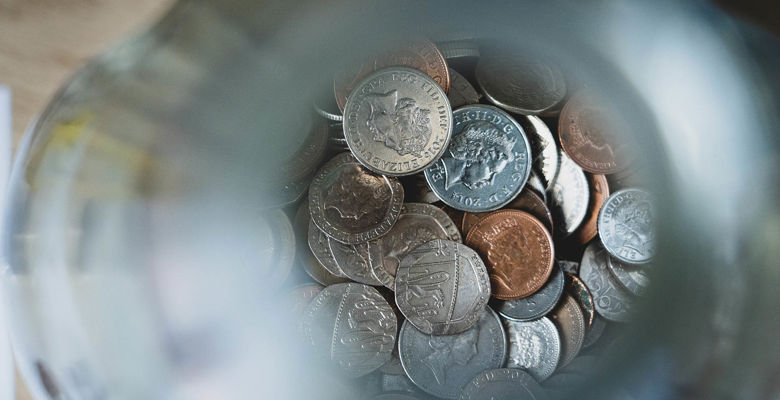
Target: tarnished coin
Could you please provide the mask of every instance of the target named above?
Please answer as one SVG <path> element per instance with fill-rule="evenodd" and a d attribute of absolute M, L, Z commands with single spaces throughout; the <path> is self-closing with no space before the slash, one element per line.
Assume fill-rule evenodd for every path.
<path fill-rule="evenodd" d="M 554 219 L 556 222 L 557 232 L 562 236 L 567 236 L 576 231 L 583 221 L 588 211 L 588 207 L 590 195 L 587 179 L 583 171 L 562 152 L 560 154 L 561 163 L 560 168 L 551 192 L 550 204 Z"/>
<path fill-rule="evenodd" d="M 504 206 L 517 196 L 527 180 L 531 170 L 530 147 L 522 128 L 506 113 L 495 107 L 482 105 L 463 106 L 453 112 L 454 121 L 452 140 L 441 159 L 425 170 L 425 175 L 431 188 L 444 203 L 459 210 L 475 212 L 493 211 Z"/>
<path fill-rule="evenodd" d="M 487 306 L 477 324 L 469 330 L 455 335 L 435 336 L 425 334 L 416 329 L 408 320 L 403 324 L 399 337 L 399 346 L 402 365 L 408 376 L 420 389 L 434 396 L 449 399 L 457 399 L 461 390 L 477 373 L 489 369 L 500 368 L 504 362 L 507 352 L 506 338 L 504 330 L 496 313 Z"/>
<path fill-rule="evenodd" d="M 468 80 L 455 70 L 449 68 L 449 72 L 451 80 L 451 85 L 448 97 L 452 110 L 462 106 L 478 103 L 480 97 L 475 88 L 470 84 Z"/>
<path fill-rule="evenodd" d="M 642 264 L 650 261 L 655 254 L 655 237 L 654 222 L 655 214 L 653 201 L 649 193 L 640 189 L 631 188 L 618 191 L 609 196 L 601 210 L 598 220 L 598 232 L 605 249 L 613 256 L 623 262 L 631 264 Z"/>
<path fill-rule="evenodd" d="M 617 282 L 615 277 L 608 271 L 607 260 L 609 255 L 598 240 L 594 240 L 586 247 L 580 267 L 579 276 L 588 288 L 593 296 L 595 309 L 600 316 L 612 321 L 627 321 L 630 315 L 632 303 L 631 295 Z"/>
<path fill-rule="evenodd" d="M 389 360 L 396 339 L 397 323 L 395 315 L 387 302 L 375 289 L 365 285 L 350 283 L 344 283 L 326 287 L 307 308 L 301 320 L 300 327 L 311 353 L 322 359 L 329 361 L 344 376 L 354 378 L 365 375 L 375 370 Z"/>
<path fill-rule="evenodd" d="M 543 287 L 535 293 L 525 298 L 513 300 L 501 300 L 495 301 L 494 309 L 505 318 L 518 321 L 527 321 L 537 319 L 547 314 L 555 307 L 564 291 L 564 274 L 559 266 L 554 266 L 550 277 Z"/>
<path fill-rule="evenodd" d="M 493 213 L 479 222 L 468 234 L 465 241 L 466 245 L 476 250 L 484 258 L 491 280 L 492 295 L 498 299 L 509 300 L 527 297 L 539 290 L 547 281 L 553 269 L 554 261 L 553 242 L 550 234 L 538 220 L 526 212 L 514 210 L 501 210 Z"/>
<path fill-rule="evenodd" d="M 586 216 L 580 226 L 571 236 L 582 245 L 586 244 L 595 237 L 598 232 L 597 227 L 598 216 L 602 206 L 609 196 L 610 192 L 608 181 L 604 175 L 600 175 L 586 174 L 590 193 L 588 209 Z"/>
<path fill-rule="evenodd" d="M 623 263 L 612 257 L 607 257 L 607 264 L 611 273 L 621 285 L 633 294 L 639 296 L 643 295 L 646 288 L 649 283 L 649 280 L 644 270 L 639 266 Z"/>
<path fill-rule="evenodd" d="M 481 56 L 475 71 L 477 82 L 485 96 L 494 104 L 511 112 L 524 115 L 541 113 L 553 107 L 563 100 L 566 93 L 566 85 L 564 77 L 560 70 L 553 64 L 535 54 L 527 53 L 513 52 L 491 46 L 487 46 L 481 49 Z"/>
<path fill-rule="evenodd" d="M 446 240 L 436 239 L 416 247 L 403 258 L 396 274 L 396 302 L 400 310 L 411 324 L 423 333 L 437 335 L 450 335 L 460 333 L 473 327 L 482 315 L 490 297 L 490 285 L 487 271 L 478 254 L 469 248 L 459 243 Z"/>
<path fill-rule="evenodd" d="M 350 153 L 341 153 L 330 160 L 319 170 L 312 181 L 309 191 L 309 204 L 312 220 L 329 237 L 346 244 L 358 244 L 381 237 L 389 231 L 399 216 L 403 199 L 403 187 L 397 179 L 374 174 L 365 169 Z"/>
<path fill-rule="evenodd" d="M 600 316 L 596 315 L 590 328 L 586 333 L 583 345 L 583 348 L 588 348 L 595 344 L 603 334 L 605 329 L 607 325 L 606 321 Z"/>
<path fill-rule="evenodd" d="M 539 117 L 531 115 L 527 116 L 519 115 L 515 117 L 524 129 L 531 145 L 533 158 L 533 169 L 543 179 L 545 190 L 550 190 L 553 184 L 559 168 L 559 151 L 552 133 L 549 128 Z"/>
<path fill-rule="evenodd" d="M 339 267 L 330 249 L 328 236 L 314 224 L 314 220 L 310 220 L 308 231 L 308 244 L 312 253 L 320 264 L 331 274 L 335 276 L 344 278 L 346 277 Z"/>
<path fill-rule="evenodd" d="M 368 243 L 371 265 L 371 269 L 378 280 L 391 290 L 395 290 L 395 278 L 398 267 L 403 258 L 418 246 L 435 239 L 444 239 L 460 243 L 462 239 L 457 227 L 445 212 L 433 205 L 416 203 L 404 203 L 398 220 L 391 230 L 384 236 Z"/>
<path fill-rule="evenodd" d="M 461 393 L 460 400 L 542 400 L 547 398 L 547 395 L 543 388 L 534 380 L 532 376 L 522 370 L 506 368 L 483 371 L 476 375 L 469 384 L 466 385 Z"/>
<path fill-rule="evenodd" d="M 444 91 L 430 78 L 418 70 L 402 67 L 391 67 L 376 71 L 361 81 L 349 97 L 344 112 L 344 133 L 349 147 L 355 157 L 367 168 L 380 174 L 394 176 L 408 175 L 422 171 L 439 159 L 446 149 L 452 133 L 453 119 L 449 101 Z"/>
<path fill-rule="evenodd" d="M 566 288 L 568 293 L 576 300 L 582 311 L 586 324 L 586 330 L 590 329 L 593 323 L 596 314 L 592 295 L 586 285 L 576 275 L 567 273 L 566 276 Z"/>
<path fill-rule="evenodd" d="M 370 261 L 369 248 L 368 243 L 354 244 L 344 244 L 330 238 L 328 242 L 330 250 L 339 268 L 346 277 L 356 282 L 368 285 L 380 286 L 384 283 L 377 278 L 372 269 L 372 265 Z"/>
<path fill-rule="evenodd" d="M 559 363 L 560 367 L 564 367 L 576 357 L 583 345 L 586 329 L 584 316 L 582 311 L 576 300 L 569 295 L 565 294 L 558 306 L 550 315 L 551 320 L 555 323 L 559 331 L 562 344 L 561 358 Z"/>
<path fill-rule="evenodd" d="M 527 188 L 524 188 L 521 192 L 514 200 L 505 206 L 505 208 L 514 209 L 527 212 L 544 223 L 548 231 L 552 232 L 553 226 L 553 222 L 551 213 L 541 198 L 535 193 Z M 464 212 L 461 222 L 461 231 L 466 234 L 482 219 L 490 214 L 489 212 L 482 213 Z"/>
<path fill-rule="evenodd" d="M 616 113 L 606 109 L 602 104 L 603 102 L 590 93 L 581 91 L 571 96 L 564 107 L 560 115 L 558 132 L 562 148 L 570 156 L 572 160 L 585 170 L 595 174 L 613 174 L 627 168 L 630 157 L 630 151 L 627 144 L 629 128 L 627 123 Z"/>
<path fill-rule="evenodd" d="M 523 322 L 507 320 L 502 320 L 507 333 L 509 343 L 508 348 L 508 356 L 506 367 L 523 369 L 533 376 L 539 382 L 552 375 L 558 365 L 561 354 L 561 340 L 557 329 L 550 319 L 544 317 L 536 320 Z"/>
<path fill-rule="evenodd" d="M 360 66 L 360 68 L 346 73 L 334 80 L 334 92 L 339 109 L 344 110 L 349 96 L 358 86 L 359 82 L 366 76 L 375 71 L 389 67 L 408 67 L 422 72 L 432 79 L 443 89 L 445 93 L 449 91 L 450 85 L 449 71 L 444 57 L 435 45 L 428 40 L 407 40 L 403 45 L 374 57 Z"/>

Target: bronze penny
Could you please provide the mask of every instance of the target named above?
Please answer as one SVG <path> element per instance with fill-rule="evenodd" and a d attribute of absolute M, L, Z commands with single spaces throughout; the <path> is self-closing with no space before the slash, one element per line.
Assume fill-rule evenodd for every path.
<path fill-rule="evenodd" d="M 414 40 L 407 43 L 403 46 L 373 57 L 356 69 L 337 77 L 334 81 L 334 92 L 339 109 L 343 112 L 349 95 L 359 82 L 369 74 L 380 69 L 396 66 L 401 66 L 413 68 L 423 72 L 429 76 L 448 94 L 450 84 L 450 77 L 448 68 L 443 55 L 433 43 L 427 40 Z"/>
<path fill-rule="evenodd" d="M 612 174 L 625 169 L 628 165 L 627 148 L 627 124 L 610 110 L 594 95 L 584 91 L 580 91 L 572 96 L 563 109 L 560 116 L 558 132 L 561 146 L 568 156 L 584 170 L 596 174 Z"/>
<path fill-rule="evenodd" d="M 550 275 L 554 265 L 554 254 L 552 237 L 542 223 L 527 212 L 516 210 L 500 210 L 492 213 L 477 223 L 467 235 L 465 243 L 481 255 L 487 267 L 491 281 L 492 295 L 498 299 L 509 300 L 527 297 L 539 290 L 546 282 Z"/>
<path fill-rule="evenodd" d="M 582 309 L 587 329 L 590 329 L 593 323 L 595 315 L 594 300 L 589 290 L 582 280 L 575 275 L 569 273 L 565 273 L 566 291 L 574 298 Z"/>
<path fill-rule="evenodd" d="M 550 211 L 544 202 L 541 197 L 526 187 L 514 200 L 504 207 L 505 208 L 518 210 L 527 212 L 542 222 L 549 231 L 553 232 L 553 219 Z M 489 212 L 479 213 L 465 212 L 461 220 L 461 232 L 466 234 L 482 219 L 490 214 Z"/>
<path fill-rule="evenodd" d="M 585 245 L 597 235 L 597 222 L 600 209 L 609 196 L 610 192 L 609 184 L 605 175 L 595 174 L 586 174 L 590 191 L 589 207 L 585 218 L 583 222 L 576 231 L 572 234 L 572 238 L 576 239 L 580 244 Z"/>

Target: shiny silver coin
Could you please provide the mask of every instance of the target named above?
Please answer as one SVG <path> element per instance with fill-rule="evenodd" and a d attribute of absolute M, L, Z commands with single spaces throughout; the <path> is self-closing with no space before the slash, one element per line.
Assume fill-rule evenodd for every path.
<path fill-rule="evenodd" d="M 641 267 L 620 262 L 616 258 L 609 256 L 611 257 L 607 257 L 607 264 L 610 271 L 619 283 L 625 288 L 633 294 L 639 296 L 643 295 L 649 282 L 649 279 L 644 271 Z"/>
<path fill-rule="evenodd" d="M 403 67 L 390 67 L 374 72 L 357 85 L 347 99 L 345 108 L 344 133 L 350 149 L 358 160 L 370 170 L 384 175 L 397 176 L 407 175 L 422 171 L 436 161 L 445 151 L 452 133 L 452 112 L 446 93 L 435 81 L 424 73 L 414 69 Z"/>
<path fill-rule="evenodd" d="M 541 113 L 552 108 L 562 101 L 566 93 L 566 86 L 564 77 L 560 70 L 553 64 L 533 54 L 512 53 L 505 50 L 492 47 L 484 47 L 481 52 L 481 56 L 475 71 L 477 82 L 485 96 L 495 105 L 511 112 L 524 115 Z"/>
<path fill-rule="evenodd" d="M 561 162 L 558 174 L 552 187 L 550 201 L 551 211 L 556 222 L 556 229 L 561 236 L 567 236 L 573 233 L 582 223 L 587 214 L 590 195 L 587 179 L 581 168 L 568 157 L 562 150 L 559 154 Z"/>
<path fill-rule="evenodd" d="M 433 190 L 444 203 L 458 210 L 477 212 L 491 211 L 501 208 L 517 196 L 525 184 L 531 171 L 530 146 L 521 126 L 505 112 L 495 107 L 483 105 L 469 105 L 454 111 L 454 124 L 452 141 L 441 159 L 425 171 L 426 179 Z"/>
<path fill-rule="evenodd" d="M 629 188 L 612 193 L 602 207 L 598 219 L 598 232 L 605 249 L 613 256 L 623 262 L 633 264 L 642 264 L 650 261 L 655 254 L 655 237 L 654 224 L 655 212 L 652 198 L 649 193 L 641 189 Z"/>
<path fill-rule="evenodd" d="M 585 249 L 581 263 L 579 276 L 588 288 L 593 296 L 595 309 L 599 315 L 610 321 L 628 321 L 630 314 L 633 300 L 630 293 L 620 285 L 608 270 L 607 259 L 609 255 L 598 240 L 593 240 Z"/>
<path fill-rule="evenodd" d="M 369 253 L 369 247 L 367 243 L 355 244 L 345 244 L 329 238 L 328 242 L 330 250 L 339 268 L 346 277 L 356 282 L 368 285 L 379 286 L 384 285 L 381 281 L 377 279 L 372 270 Z"/>
<path fill-rule="evenodd" d="M 490 287 L 489 276 L 482 260 L 476 252 L 462 244 L 447 240 L 435 239 L 413 249 L 402 260 L 397 272 L 395 290 L 396 304 L 409 323 L 425 334 L 440 335 L 450 335 L 463 332 L 474 326 L 482 315 L 490 297 Z"/>
<path fill-rule="evenodd" d="M 459 400 L 538 400 L 546 399 L 547 395 L 543 388 L 538 384 L 530 374 L 518 369 L 504 368 L 484 371 L 476 375 L 464 388 Z"/>
<path fill-rule="evenodd" d="M 377 369 L 390 359 L 397 332 L 397 322 L 396 317 L 389 304 L 375 289 L 365 285 L 350 283 L 344 283 L 326 287 L 308 306 L 300 322 L 300 328 L 310 352 L 320 358 L 328 361 L 338 372 L 347 377 L 356 378 L 367 374 Z"/>
<path fill-rule="evenodd" d="M 444 211 L 437 207 L 429 204 L 411 203 L 404 203 L 399 218 L 391 230 L 384 236 L 368 243 L 370 256 L 371 268 L 376 278 L 391 290 L 396 290 L 395 281 L 397 270 L 403 258 L 415 248 L 434 239 L 444 239 L 460 243 L 462 239 L 459 231 L 456 225 Z"/>
<path fill-rule="evenodd" d="M 579 353 L 582 347 L 584 340 L 586 328 L 585 316 L 580 306 L 574 298 L 566 293 L 558 307 L 550 315 L 551 320 L 554 322 L 559 331 L 562 344 L 561 356 L 559 366 L 563 367 L 569 364 Z"/>
<path fill-rule="evenodd" d="M 599 339 L 602 335 L 607 325 L 606 321 L 601 317 L 597 315 L 594 319 L 593 323 L 590 328 L 586 333 L 585 338 L 583 344 L 583 348 L 588 348 L 592 346 L 597 343 Z"/>
<path fill-rule="evenodd" d="M 539 117 L 531 115 L 527 116 L 520 115 L 515 117 L 524 129 L 526 133 L 532 148 L 533 162 L 533 170 L 542 178 L 544 185 L 544 191 L 551 189 L 553 185 L 559 169 L 559 151 L 552 133 L 549 128 Z"/>
<path fill-rule="evenodd" d="M 367 170 L 349 153 L 341 153 L 330 160 L 317 172 L 309 188 L 309 207 L 313 222 L 329 237 L 346 244 L 354 244 L 363 243 L 380 237 L 390 230 L 400 214 L 403 197 L 403 187 L 397 179 L 374 174 Z"/>
<path fill-rule="evenodd" d="M 504 362 L 507 352 L 505 333 L 497 314 L 487 307 L 476 325 L 467 331 L 455 335 L 435 336 L 425 334 L 416 329 L 408 320 L 403 324 L 399 337 L 399 351 L 403 367 L 410 379 L 422 390 L 435 396 L 448 399 L 458 399 L 462 388 L 478 373 L 488 369 L 500 368 Z"/>
<path fill-rule="evenodd" d="M 540 290 L 533 294 L 527 297 L 515 300 L 498 300 L 493 303 L 495 310 L 502 316 L 508 319 L 518 321 L 528 321 L 540 318 L 550 312 L 555 306 L 563 293 L 565 280 L 564 274 L 559 266 L 555 266 L 548 280 Z"/>
<path fill-rule="evenodd" d="M 542 381 L 553 374 L 558 365 L 562 349 L 561 339 L 557 329 L 550 319 L 545 317 L 536 320 L 523 322 L 504 319 L 503 321 L 509 341 L 506 368 L 519 368 L 528 372 L 538 381 Z"/>
<path fill-rule="evenodd" d="M 337 277 L 345 278 L 347 276 L 344 273 L 339 267 L 330 249 L 328 236 L 317 227 L 311 219 L 310 221 L 308 231 L 308 244 L 312 253 L 318 262 L 331 274 Z"/>
<path fill-rule="evenodd" d="M 449 69 L 450 81 L 450 89 L 448 95 L 451 107 L 454 109 L 467 105 L 476 104 L 479 102 L 480 97 L 476 90 L 463 75 L 452 69 Z"/>

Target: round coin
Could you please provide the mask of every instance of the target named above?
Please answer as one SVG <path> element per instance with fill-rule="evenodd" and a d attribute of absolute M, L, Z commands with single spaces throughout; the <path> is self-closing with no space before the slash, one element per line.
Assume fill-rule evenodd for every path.
<path fill-rule="evenodd" d="M 559 305 L 550 315 L 551 320 L 554 322 L 558 329 L 561 337 L 562 347 L 561 356 L 559 364 L 561 368 L 567 365 L 576 357 L 583 345 L 585 334 L 585 321 L 583 313 L 576 300 L 566 293 Z"/>
<path fill-rule="evenodd" d="M 551 191 L 550 206 L 554 219 L 557 223 L 557 233 L 564 237 L 571 235 L 581 224 L 587 214 L 590 195 L 587 179 L 583 171 L 562 152 L 560 154 L 561 163 L 559 171 L 554 183 Z"/>
<path fill-rule="evenodd" d="M 396 337 L 397 323 L 395 315 L 387 302 L 375 289 L 365 285 L 350 283 L 344 283 L 326 287 L 308 306 L 300 322 L 300 327 L 310 351 L 318 357 L 327 360 L 341 373 L 347 377 L 356 378 L 367 374 L 377 369 L 390 359 Z"/>
<path fill-rule="evenodd" d="M 582 311 L 585 319 L 587 330 L 592 326 L 595 316 L 595 310 L 593 297 L 585 284 L 574 274 L 566 273 L 566 288 L 569 294 L 576 300 Z"/>
<path fill-rule="evenodd" d="M 415 248 L 402 259 L 396 275 L 396 302 L 400 310 L 409 322 L 421 332 L 434 335 L 450 335 L 463 332 L 474 326 L 482 315 L 490 297 L 490 286 L 487 271 L 478 254 L 469 248 L 459 243 L 447 240 L 435 239 Z"/>
<path fill-rule="evenodd" d="M 596 174 L 613 174 L 626 168 L 629 160 L 625 134 L 629 129 L 626 122 L 620 119 L 619 115 L 606 109 L 595 96 L 583 90 L 571 96 L 561 112 L 558 132 L 562 148 L 573 160 L 586 171 Z"/>
<path fill-rule="evenodd" d="M 654 226 L 655 212 L 651 195 L 642 189 L 629 188 L 618 191 L 610 195 L 602 208 L 598 218 L 598 232 L 605 249 L 613 256 L 623 262 L 631 264 L 640 264 L 649 262 L 655 254 L 655 237 Z"/>
<path fill-rule="evenodd" d="M 399 349 L 402 365 L 410 379 L 422 390 L 432 395 L 447 399 L 457 399 L 461 390 L 477 373 L 489 369 L 500 368 L 504 362 L 507 352 L 506 338 L 504 330 L 496 313 L 486 306 L 477 324 L 469 330 L 455 335 L 435 336 L 425 334 L 416 329 L 408 320 L 403 324 L 399 337 Z"/>
<path fill-rule="evenodd" d="M 534 380 L 532 376 L 522 370 L 506 368 L 483 371 L 477 375 L 464 387 L 459 400 L 542 400 L 547 398 L 547 395 L 543 388 Z"/>
<path fill-rule="evenodd" d="M 643 295 L 646 288 L 649 283 L 649 280 L 642 267 L 623 263 L 612 257 L 607 257 L 607 264 L 610 271 L 619 283 L 625 288 L 633 294 L 639 296 Z"/>
<path fill-rule="evenodd" d="M 478 222 L 466 237 L 465 244 L 474 249 L 484 258 L 490 277 L 493 296 L 499 299 L 510 300 L 527 297 L 539 290 L 547 281 L 553 269 L 554 263 L 553 241 L 551 236 L 542 223 L 528 213 L 515 210 L 503 210 L 495 212 Z"/>
<path fill-rule="evenodd" d="M 371 269 L 378 280 L 391 290 L 395 290 L 395 277 L 401 261 L 410 251 L 418 246 L 435 239 L 444 239 L 460 243 L 462 239 L 457 227 L 444 211 L 434 205 L 414 203 L 404 203 L 399 218 L 391 230 L 384 236 L 368 243 L 371 265 Z"/>
<path fill-rule="evenodd" d="M 538 173 L 545 183 L 545 189 L 550 190 L 553 184 L 559 168 L 559 152 L 554 137 L 548 126 L 537 116 L 529 115 L 530 116 L 519 115 L 515 118 L 521 125 L 526 133 L 532 148 L 533 162 L 532 161 L 533 170 Z"/>
<path fill-rule="evenodd" d="M 418 70 L 402 67 L 391 67 L 374 72 L 361 82 L 349 96 L 344 113 L 344 132 L 347 143 L 354 156 L 367 168 L 382 175 L 399 176 L 408 175 L 422 171 L 441 157 L 448 145 L 452 131 L 452 112 L 446 94 L 436 82 Z"/>
<path fill-rule="evenodd" d="M 540 382 L 552 375 L 558 365 L 561 354 L 561 340 L 557 329 L 550 319 L 544 317 L 538 320 L 522 322 L 503 319 L 508 338 L 508 356 L 506 367 L 523 369 L 533 376 L 533 378 Z"/>
<path fill-rule="evenodd" d="M 453 109 L 463 106 L 473 104 L 478 104 L 480 96 L 475 89 L 464 76 L 452 69 L 449 69 L 449 72 L 451 80 L 451 85 L 448 97 L 450 104 Z"/>
<path fill-rule="evenodd" d="M 555 266 L 548 280 L 542 288 L 535 293 L 525 298 L 513 300 L 501 300 L 495 301 L 494 307 L 499 314 L 508 319 L 518 321 L 528 321 L 540 318 L 550 312 L 558 302 L 564 290 L 564 274 L 559 266 Z"/>
<path fill-rule="evenodd" d="M 610 321 L 627 321 L 630 315 L 632 303 L 631 295 L 620 285 L 608 270 L 607 261 L 608 254 L 599 241 L 594 239 L 586 248 L 580 266 L 579 276 L 588 288 L 593 297 L 595 309 L 599 315 Z"/>
<path fill-rule="evenodd" d="M 345 244 L 329 238 L 328 242 L 331 253 L 339 268 L 346 277 L 354 281 L 368 285 L 380 286 L 384 283 L 378 279 L 372 269 L 372 265 L 370 261 L 369 248 L 368 243 L 354 244 Z"/>
<path fill-rule="evenodd" d="M 397 179 L 374 174 L 362 167 L 358 161 L 349 153 L 341 153 L 330 160 L 317 172 L 309 188 L 309 206 L 313 222 L 329 237 L 346 244 L 358 244 L 381 237 L 390 230 L 400 214 L 403 197 L 403 187 Z"/>
<path fill-rule="evenodd" d="M 577 230 L 573 233 L 572 237 L 577 240 L 580 244 L 584 245 L 594 238 L 598 232 L 597 225 L 598 216 L 602 206 L 609 196 L 610 191 L 608 182 L 605 175 L 600 175 L 586 174 L 590 193 L 588 209 L 586 216 Z"/>
<path fill-rule="evenodd" d="M 463 106 L 453 112 L 454 123 L 451 142 L 441 158 L 425 171 L 426 179 L 436 195 L 447 205 L 460 210 L 474 212 L 482 212 L 495 210 L 505 205 L 517 196 L 528 179 L 531 169 L 529 143 L 521 127 L 506 113 L 495 107 L 482 105 Z"/>

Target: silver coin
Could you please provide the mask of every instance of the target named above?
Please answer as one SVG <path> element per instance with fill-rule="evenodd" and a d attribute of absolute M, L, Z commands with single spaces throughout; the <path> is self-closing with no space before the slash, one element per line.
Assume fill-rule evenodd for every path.
<path fill-rule="evenodd" d="M 489 276 L 482 260 L 476 252 L 462 244 L 447 240 L 435 239 L 413 249 L 401 261 L 396 277 L 395 297 L 398 308 L 412 325 L 425 334 L 442 335 L 450 335 L 463 332 L 474 326 L 482 315 L 490 297 L 490 287 Z"/>
<path fill-rule="evenodd" d="M 587 214 L 590 195 L 587 179 L 582 169 L 569 158 L 562 150 L 559 154 L 561 162 L 559 171 L 552 188 L 550 202 L 551 208 L 558 233 L 565 237 L 572 234 L 582 223 Z"/>
<path fill-rule="evenodd" d="M 317 172 L 309 188 L 309 208 L 314 223 L 329 237 L 346 244 L 354 244 L 363 243 L 380 237 L 390 230 L 400 214 L 403 197 L 403 187 L 397 179 L 374 174 L 363 168 L 350 153 L 341 153 L 330 160 Z"/>
<path fill-rule="evenodd" d="M 540 400 L 548 398 L 545 391 L 534 379 L 530 374 L 517 369 L 504 368 L 491 370 L 483 371 L 475 376 L 470 383 L 466 385 L 461 393 L 460 400 Z"/>
<path fill-rule="evenodd" d="M 333 93 L 328 93 L 328 94 L 319 99 L 315 99 L 313 103 L 313 107 L 316 113 L 326 119 L 332 121 L 340 122 L 343 121 L 343 116 L 340 111 L 333 95 Z"/>
<path fill-rule="evenodd" d="M 377 279 L 372 269 L 369 252 L 369 247 L 367 243 L 355 244 L 345 244 L 329 238 L 328 242 L 330 250 L 339 268 L 346 277 L 354 281 L 368 285 L 379 286 L 384 285 L 381 281 Z"/>
<path fill-rule="evenodd" d="M 553 107 L 562 101 L 566 93 L 566 86 L 564 76 L 556 66 L 543 59 L 530 54 L 512 53 L 491 47 L 482 48 L 482 54 L 476 68 L 475 73 L 478 84 L 487 98 L 495 105 L 514 113 L 527 115 L 541 113 Z"/>
<path fill-rule="evenodd" d="M 642 189 L 629 188 L 612 193 L 603 205 L 598 218 L 598 232 L 605 249 L 612 255 L 622 262 L 633 264 L 642 264 L 650 261 L 655 254 L 655 239 L 654 224 L 655 212 L 651 195 Z"/>
<path fill-rule="evenodd" d="M 395 276 L 401 261 L 410 251 L 418 246 L 435 239 L 444 239 L 460 243 L 462 239 L 458 228 L 448 215 L 438 207 L 429 204 L 411 203 L 404 203 L 400 216 L 390 232 L 380 238 L 368 243 L 372 270 L 378 280 L 391 290 L 395 290 Z"/>
<path fill-rule="evenodd" d="M 610 255 L 607 259 L 607 264 L 610 271 L 619 283 L 625 288 L 633 294 L 639 296 L 643 295 L 646 288 L 649 283 L 649 279 L 641 267 L 620 262 L 615 258 Z"/>
<path fill-rule="evenodd" d="M 532 148 L 533 162 L 533 169 L 543 180 L 545 190 L 550 190 L 553 184 L 559 168 L 559 151 L 552 133 L 549 128 L 539 117 L 531 115 L 527 116 L 519 115 L 514 117 L 523 127 L 527 135 Z"/>
<path fill-rule="evenodd" d="M 346 277 L 339 267 L 330 249 L 327 235 L 315 225 L 313 220 L 310 220 L 308 231 L 308 244 L 312 253 L 316 259 L 328 272 L 337 277 L 345 278 Z"/>
<path fill-rule="evenodd" d="M 593 240 L 585 249 L 581 263 L 579 276 L 588 288 L 593 296 L 595 309 L 599 315 L 610 321 L 627 321 L 630 315 L 632 304 L 631 294 L 622 287 L 608 270 L 607 259 L 609 255 L 598 240 Z"/>
<path fill-rule="evenodd" d="M 583 348 L 588 348 L 595 344 L 603 334 L 607 324 L 603 318 L 596 315 L 590 328 L 586 333 L 585 338 L 583 344 Z"/>
<path fill-rule="evenodd" d="M 301 319 L 300 328 L 311 353 L 331 363 L 344 376 L 354 378 L 365 375 L 377 369 L 390 359 L 397 332 L 397 319 L 388 302 L 372 287 L 353 283 L 343 283 L 326 287 L 309 305 Z"/>
<path fill-rule="evenodd" d="M 450 81 L 450 89 L 448 94 L 448 98 L 453 109 L 463 106 L 473 104 L 478 104 L 480 97 L 476 90 L 463 75 L 452 69 L 449 69 Z"/>
<path fill-rule="evenodd" d="M 535 293 L 527 297 L 514 300 L 498 300 L 494 302 L 494 307 L 499 314 L 508 319 L 518 321 L 528 321 L 540 318 L 550 312 L 555 306 L 563 293 L 565 280 L 563 272 L 559 266 L 555 266 L 552 273 L 543 287 Z"/>
<path fill-rule="evenodd" d="M 505 333 L 497 314 L 487 307 L 476 325 L 467 331 L 455 335 L 435 336 L 425 334 L 416 329 L 408 320 L 404 322 L 399 337 L 399 349 L 402 364 L 409 378 L 422 390 L 435 396 L 448 399 L 457 399 L 462 388 L 478 373 L 487 369 L 500 368 L 504 362 L 507 352 Z"/>
<path fill-rule="evenodd" d="M 579 262 L 566 260 L 557 260 L 557 264 L 565 273 L 569 273 L 574 275 L 578 275 L 580 267 Z"/>
<path fill-rule="evenodd" d="M 549 318 L 544 317 L 536 320 L 523 322 L 504 319 L 503 321 L 509 341 L 506 368 L 519 368 L 525 370 L 538 381 L 542 381 L 553 374 L 560 360 L 562 343 L 558 331 Z"/>
<path fill-rule="evenodd" d="M 344 133 L 350 149 L 358 160 L 369 169 L 381 174 L 393 176 L 407 175 L 422 171 L 436 161 L 444 152 L 449 142 L 452 131 L 452 112 L 446 93 L 435 81 L 424 73 L 414 69 L 403 67 L 390 67 L 374 72 L 357 85 L 348 98 L 345 108 Z"/>
<path fill-rule="evenodd" d="M 531 171 L 530 146 L 521 126 L 505 112 L 495 107 L 483 105 L 469 105 L 454 111 L 454 121 L 452 141 L 441 159 L 424 171 L 426 179 L 433 190 L 442 201 L 449 206 L 459 210 L 474 212 L 492 211 L 501 208 L 517 196 L 525 184 Z"/>
<path fill-rule="evenodd" d="M 550 315 L 551 320 L 554 322 L 559 331 L 562 344 L 561 358 L 559 364 L 561 368 L 568 365 L 578 354 L 582 347 L 585 335 L 585 318 L 580 306 L 574 298 L 566 294 L 557 308 Z"/>

